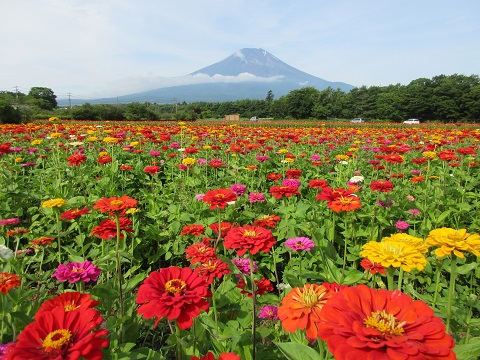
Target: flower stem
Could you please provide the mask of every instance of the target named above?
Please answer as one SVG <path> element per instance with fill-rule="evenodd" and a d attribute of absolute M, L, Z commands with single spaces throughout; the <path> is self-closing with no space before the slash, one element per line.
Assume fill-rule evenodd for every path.
<path fill-rule="evenodd" d="M 116 228 L 117 232 L 115 253 L 116 257 L 116 261 L 119 291 L 120 313 L 122 319 L 122 323 L 120 324 L 119 335 L 119 344 L 123 343 L 122 342 L 123 334 L 123 325 L 124 309 L 123 298 L 122 281 L 122 277 L 120 257 L 119 251 L 120 235 L 120 221 L 118 213 L 115 216 Z"/>
<path fill-rule="evenodd" d="M 253 316 L 252 331 L 252 360 L 256 360 L 256 305 L 256 299 L 255 286 L 253 269 L 254 267 L 252 254 L 249 258 L 250 260 L 250 272 L 252 291 L 252 300 L 253 308 L 252 312 Z"/>
<path fill-rule="evenodd" d="M 403 280 L 404 271 L 403 268 L 400 268 L 400 272 L 399 272 L 397 288 L 400 292 L 401 291 Z"/>
<path fill-rule="evenodd" d="M 176 359 L 178 360 L 182 360 L 183 351 L 181 341 L 180 342 L 181 336 L 181 331 L 179 327 L 177 321 L 175 324 L 176 348 L 176 352 L 177 354 Z"/>
<path fill-rule="evenodd" d="M 393 282 L 394 273 L 395 269 L 391 266 L 386 269 L 387 271 L 387 278 L 388 290 L 392 291 L 393 289 L 394 291 L 394 280 Z"/>
<path fill-rule="evenodd" d="M 214 318 L 215 323 L 216 327 L 216 335 L 218 338 L 219 333 L 218 322 L 216 304 L 215 295 L 214 282 L 216 281 L 213 281 L 211 285 L 212 298 L 212 302 Z"/>
<path fill-rule="evenodd" d="M 440 264 L 437 260 L 437 268 L 435 284 L 435 289 L 432 303 L 433 307 L 435 307 L 439 290 L 439 285 L 441 274 L 441 262 Z"/>
<path fill-rule="evenodd" d="M 456 258 L 453 254 L 452 257 L 451 261 L 450 280 L 450 285 L 448 295 L 447 311 L 446 328 L 446 333 L 450 333 L 450 324 L 452 313 L 452 306 L 453 298 L 455 290 L 455 286 L 456 266 Z"/>

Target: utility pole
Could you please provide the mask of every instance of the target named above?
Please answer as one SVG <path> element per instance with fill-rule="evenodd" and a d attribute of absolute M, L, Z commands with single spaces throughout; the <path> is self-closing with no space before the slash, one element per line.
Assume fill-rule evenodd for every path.
<path fill-rule="evenodd" d="M 172 100 L 174 100 L 175 114 L 177 114 L 177 98 L 176 97 Z"/>
<path fill-rule="evenodd" d="M 16 93 L 15 97 L 17 104 L 18 102 L 18 86 L 15 86 L 15 95 Z"/>
<path fill-rule="evenodd" d="M 66 94 L 68 95 L 69 102 L 69 106 L 71 110 L 72 108 L 71 97 L 71 93 Z"/>

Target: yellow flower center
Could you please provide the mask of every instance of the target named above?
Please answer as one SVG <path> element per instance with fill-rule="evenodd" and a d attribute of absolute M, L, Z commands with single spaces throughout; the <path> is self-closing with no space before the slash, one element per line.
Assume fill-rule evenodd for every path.
<path fill-rule="evenodd" d="M 217 194 L 214 196 L 218 199 L 223 199 L 225 197 L 224 194 Z"/>
<path fill-rule="evenodd" d="M 83 272 L 84 270 L 84 268 L 80 267 L 76 267 L 74 265 L 71 271 L 71 272 L 75 273 L 79 272 Z"/>
<path fill-rule="evenodd" d="M 111 206 L 116 207 L 120 207 L 124 205 L 124 202 L 120 200 L 116 199 L 118 200 L 112 200 L 110 203 Z"/>
<path fill-rule="evenodd" d="M 165 290 L 170 293 L 173 294 L 179 294 L 185 289 L 187 285 L 186 284 L 183 280 L 179 279 L 171 279 L 173 280 L 169 280 L 165 285 Z"/>
<path fill-rule="evenodd" d="M 73 335 L 70 330 L 66 329 L 60 329 L 49 333 L 45 338 L 42 343 L 43 350 L 47 353 L 51 352 L 55 350 L 61 350 L 65 348 L 69 343 Z"/>
<path fill-rule="evenodd" d="M 311 308 L 316 306 L 320 300 L 318 295 L 315 291 L 314 288 L 310 287 L 309 289 L 304 288 L 304 290 L 301 297 L 301 300 L 305 306 Z"/>
<path fill-rule="evenodd" d="M 72 303 L 64 306 L 65 312 L 74 311 L 72 310 L 76 310 L 80 307 L 74 304 L 76 303 Z"/>
<path fill-rule="evenodd" d="M 403 327 L 406 322 L 398 322 L 398 321 L 393 314 L 388 314 L 383 310 L 379 311 L 372 312 L 370 316 L 364 320 L 364 325 L 368 328 L 374 328 L 376 329 L 385 335 L 389 336 L 391 335 L 395 336 L 399 336 L 403 335 L 404 331 Z"/>
<path fill-rule="evenodd" d="M 257 232 L 253 230 L 245 230 L 243 234 L 244 237 L 255 237 L 257 234 Z"/>

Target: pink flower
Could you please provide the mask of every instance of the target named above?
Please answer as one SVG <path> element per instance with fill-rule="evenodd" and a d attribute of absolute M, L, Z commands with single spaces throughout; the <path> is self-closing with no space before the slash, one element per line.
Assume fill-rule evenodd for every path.
<path fill-rule="evenodd" d="M 2 226 L 15 225 L 20 223 L 20 219 L 18 218 L 7 218 L 9 219 L 4 219 L 0 220 L 0 226 Z"/>
<path fill-rule="evenodd" d="M 240 184 L 235 184 L 230 187 L 230 190 L 236 194 L 238 196 L 245 194 L 246 190 L 246 187 L 244 185 Z"/>
<path fill-rule="evenodd" d="M 151 150 L 149 153 L 150 156 L 155 157 L 160 156 L 161 154 L 161 152 L 157 150 Z"/>
<path fill-rule="evenodd" d="M 299 251 L 303 250 L 310 251 L 315 245 L 315 244 L 311 239 L 304 237 L 298 237 L 296 238 L 291 238 L 286 240 L 284 244 L 287 247 L 294 251 Z"/>
<path fill-rule="evenodd" d="M 241 273 L 246 274 L 250 274 L 250 259 L 246 258 L 236 258 L 231 260 L 234 265 L 238 268 Z M 255 272 L 258 268 L 255 261 L 253 263 L 253 268 L 254 266 L 253 272 Z"/>
<path fill-rule="evenodd" d="M 406 222 L 402 220 L 399 220 L 395 225 L 395 227 L 399 230 L 404 230 L 408 229 L 410 225 Z"/>
<path fill-rule="evenodd" d="M 259 313 L 258 318 L 263 319 L 273 320 L 277 320 L 279 319 L 278 314 L 278 307 L 276 306 L 267 305 L 262 308 Z"/>
<path fill-rule="evenodd" d="M 248 199 L 250 203 L 261 202 L 265 202 L 265 196 L 263 193 L 255 192 L 251 192 L 248 197 Z"/>
<path fill-rule="evenodd" d="M 79 281 L 90 282 L 96 282 L 101 272 L 101 270 L 90 261 L 86 261 L 82 263 L 74 262 L 59 265 L 56 272 L 51 276 L 57 278 L 58 281 L 62 282 L 67 281 L 71 284 L 75 283 Z"/>
<path fill-rule="evenodd" d="M 301 184 L 300 180 L 296 179 L 284 179 L 282 183 L 282 186 L 294 186 L 299 187 Z"/>

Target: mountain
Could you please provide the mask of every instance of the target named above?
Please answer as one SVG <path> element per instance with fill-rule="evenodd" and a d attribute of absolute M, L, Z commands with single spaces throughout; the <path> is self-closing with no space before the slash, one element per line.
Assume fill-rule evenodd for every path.
<path fill-rule="evenodd" d="M 193 82 L 188 85 L 184 85 L 165 87 L 138 93 L 111 98 L 100 99 L 89 102 L 97 103 L 158 102 L 156 103 L 211 101 L 215 102 L 232 101 L 246 99 L 264 99 L 271 89 L 276 99 L 293 90 L 308 86 L 323 90 L 329 87 L 347 92 L 354 88 L 354 86 L 343 82 L 331 82 L 314 76 L 299 70 L 287 64 L 263 49 L 245 48 L 237 51 L 223 60 L 186 75 L 183 80 Z M 59 99 L 59 105 L 64 106 L 63 101 Z M 77 102 L 72 100 L 73 105 Z"/>

